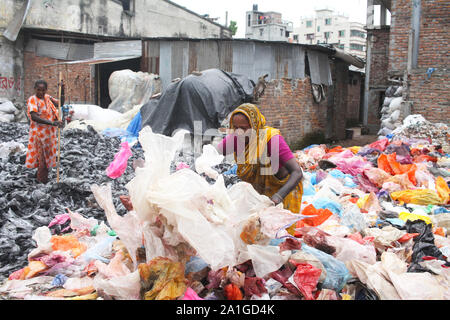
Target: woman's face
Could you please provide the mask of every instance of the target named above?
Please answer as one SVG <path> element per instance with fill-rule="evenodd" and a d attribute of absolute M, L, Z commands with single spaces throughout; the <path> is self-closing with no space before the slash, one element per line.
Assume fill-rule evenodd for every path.
<path fill-rule="evenodd" d="M 38 98 L 43 99 L 46 93 L 47 89 L 44 84 L 39 84 L 35 89 L 36 95 Z"/>
<path fill-rule="evenodd" d="M 242 114 L 238 113 L 234 115 L 232 121 L 235 132 L 239 137 L 247 132 L 247 130 L 251 129 L 251 126 L 246 116 Z"/>
<path fill-rule="evenodd" d="M 234 132 L 239 140 L 245 142 L 245 144 L 248 144 L 250 140 L 251 128 L 251 126 L 247 117 L 243 114 L 238 113 L 233 116 L 232 122 L 234 128 Z"/>

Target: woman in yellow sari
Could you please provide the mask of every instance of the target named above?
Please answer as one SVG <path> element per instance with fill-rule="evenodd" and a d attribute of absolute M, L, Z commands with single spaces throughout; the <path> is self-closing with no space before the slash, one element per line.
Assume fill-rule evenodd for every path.
<path fill-rule="evenodd" d="M 294 156 L 281 135 L 278 129 L 266 126 L 265 118 L 254 104 L 243 104 L 233 111 L 230 118 L 230 128 L 234 132 L 224 138 L 217 148 L 219 152 L 225 155 L 233 152 L 237 166 L 237 174 L 240 179 L 251 184 L 261 194 L 268 196 L 276 205 L 282 202 L 284 207 L 294 213 L 300 213 L 303 190 L 302 183 L 303 173 Z"/>

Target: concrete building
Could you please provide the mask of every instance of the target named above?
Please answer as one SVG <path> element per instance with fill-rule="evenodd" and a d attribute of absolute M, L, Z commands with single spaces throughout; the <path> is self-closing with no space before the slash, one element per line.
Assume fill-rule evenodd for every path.
<path fill-rule="evenodd" d="M 84 97 L 99 95 L 101 84 L 111 71 L 117 68 L 139 69 L 141 52 L 140 41 L 137 49 L 133 44 L 129 47 L 111 46 L 99 51 L 97 56 L 93 45 L 107 41 L 128 40 L 137 40 L 143 37 L 227 38 L 231 38 L 231 30 L 205 17 L 167 0 L 50 0 L 42 1 L 32 0 L 1 0 L 0 8 L 0 96 L 17 101 L 24 101 L 33 91 L 33 82 L 44 77 L 49 83 L 49 89 L 54 90 L 59 72 L 63 71 L 67 79 L 68 95 L 73 98 L 72 102 L 87 102 Z M 76 64 L 56 65 L 58 63 L 77 60 L 84 60 L 97 58 L 97 61 L 81 65 Z M 104 68 L 104 62 L 110 62 L 110 67 Z M 94 101 L 88 101 L 100 104 L 98 96 Z M 108 61 L 98 60 L 107 57 Z M 103 62 L 102 68 L 98 65 Z"/>
<path fill-rule="evenodd" d="M 289 41 L 290 35 L 293 31 L 293 23 L 282 19 L 282 14 L 277 12 L 270 11 L 264 12 L 258 10 L 258 5 L 255 4 L 252 11 L 246 12 L 246 27 L 245 38 L 252 39 L 270 41 Z"/>
<path fill-rule="evenodd" d="M 344 15 L 335 13 L 329 9 L 323 9 L 321 10 L 316 10 L 316 15 L 313 17 L 305 17 L 301 19 L 299 27 L 294 27 L 294 31 L 292 35 L 292 40 L 294 43 L 315 44 L 330 44 L 345 51 L 345 52 L 364 59 L 366 58 L 365 50 L 366 44 L 366 32 L 363 24 L 350 21 L 348 17 Z"/>
<path fill-rule="evenodd" d="M 449 1 L 443 0 L 368 0 L 367 15 L 367 56 L 363 122 L 372 132 L 376 133 L 380 126 L 380 112 L 387 88 L 392 85 L 402 85 L 404 89 L 402 95 L 404 102 L 402 108 L 403 117 L 412 114 L 421 114 L 428 120 L 432 122 L 443 122 L 449 124 L 450 120 L 450 76 L 448 67 L 450 63 L 449 50 L 450 37 L 448 31 L 448 18 L 450 14 Z M 374 21 L 374 13 L 377 6 L 380 13 L 380 21 Z M 391 24 L 387 25 L 386 19 L 388 10 L 391 14 Z"/>

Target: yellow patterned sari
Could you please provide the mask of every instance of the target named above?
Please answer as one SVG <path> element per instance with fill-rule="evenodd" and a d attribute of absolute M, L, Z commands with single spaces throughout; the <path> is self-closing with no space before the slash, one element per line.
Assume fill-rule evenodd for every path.
<path fill-rule="evenodd" d="M 256 106 L 252 104 L 243 104 L 236 109 L 232 114 L 230 120 L 230 128 L 234 130 L 232 119 L 235 114 L 240 113 L 244 114 L 248 119 L 254 134 L 251 135 L 249 143 L 245 147 L 245 155 L 238 155 L 234 151 L 234 157 L 237 164 L 237 174 L 241 180 L 249 183 L 261 194 L 271 197 L 288 181 L 290 175 L 280 181 L 272 172 L 270 159 L 267 155 L 267 144 L 274 135 L 280 135 L 280 130 L 266 126 L 266 121 L 264 117 Z M 303 190 L 302 181 L 285 197 L 283 204 L 284 208 L 294 213 L 300 213 Z"/>

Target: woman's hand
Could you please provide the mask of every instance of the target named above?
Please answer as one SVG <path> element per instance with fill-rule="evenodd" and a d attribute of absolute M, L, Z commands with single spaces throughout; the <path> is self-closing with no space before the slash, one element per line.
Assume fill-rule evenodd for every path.
<path fill-rule="evenodd" d="M 52 125 L 58 127 L 58 128 L 62 128 L 64 127 L 64 123 L 61 121 L 53 121 Z"/>
<path fill-rule="evenodd" d="M 283 198 L 277 193 L 276 193 L 271 197 L 272 203 L 273 201 L 275 205 L 277 205 L 282 202 L 283 202 Z"/>

